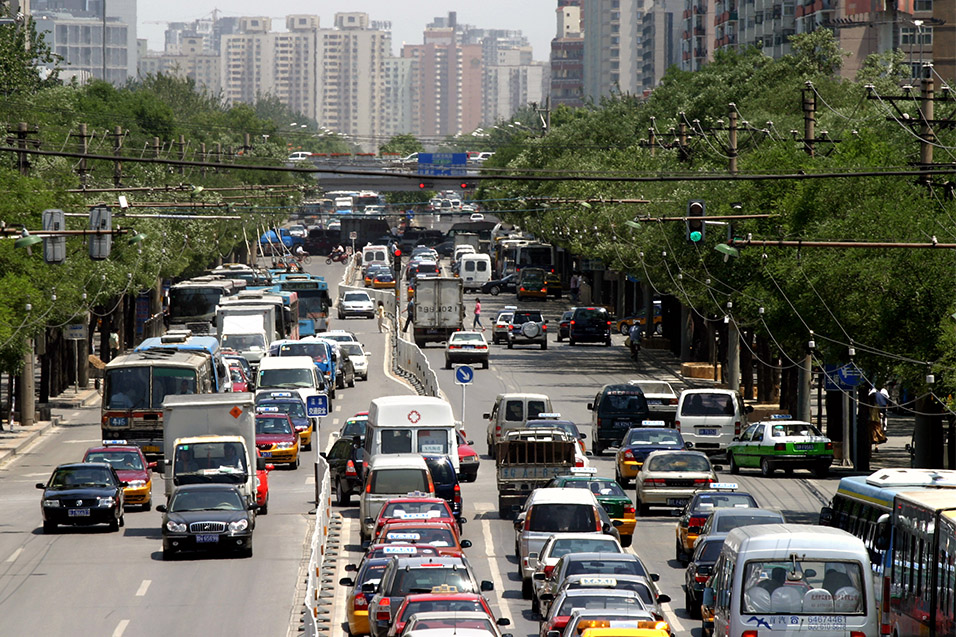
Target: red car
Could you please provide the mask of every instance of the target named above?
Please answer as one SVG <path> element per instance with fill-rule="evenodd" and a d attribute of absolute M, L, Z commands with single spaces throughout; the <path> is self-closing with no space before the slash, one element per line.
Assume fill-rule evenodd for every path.
<path fill-rule="evenodd" d="M 229 372 L 232 383 L 232 392 L 246 392 L 250 391 L 249 386 L 249 381 L 239 361 L 229 362 Z"/>
<path fill-rule="evenodd" d="M 455 612 L 485 612 L 492 623 L 496 623 L 492 612 L 486 600 L 482 595 L 473 593 L 428 593 L 426 594 L 411 594 L 406 596 L 396 615 L 388 636 L 394 636 L 401 635 L 409 618 L 416 613 L 440 611 Z"/>
<path fill-rule="evenodd" d="M 157 467 L 157 462 L 147 462 L 142 450 L 137 446 L 127 444 L 126 440 L 105 440 L 103 445 L 89 448 L 84 455 L 83 462 L 103 462 L 112 466 L 116 472 L 120 480 L 128 484 L 124 489 L 124 498 L 125 506 L 140 506 L 147 511 L 151 509 L 151 470 Z"/>
<path fill-rule="evenodd" d="M 456 521 L 452 511 L 446 500 L 442 498 L 424 497 L 400 497 L 391 499 L 383 506 L 376 521 L 372 537 L 377 538 L 380 531 L 386 523 L 409 521 L 419 521 L 423 520 L 443 522 L 455 525 Z"/>
<path fill-rule="evenodd" d="M 259 507 L 257 514 L 266 515 L 268 512 L 269 486 L 268 479 L 268 473 L 276 467 L 270 463 L 265 465 L 265 469 L 256 470 L 256 502 Z M 257 455 L 260 455 L 258 451 L 257 449 Z"/>
<path fill-rule="evenodd" d="M 389 543 L 394 542 L 418 544 L 428 544 L 435 547 L 442 557 L 463 557 L 463 550 L 472 546 L 470 540 L 460 540 L 455 522 L 436 522 L 420 520 L 411 521 L 393 522 L 385 524 L 382 528 L 377 539 L 379 543 Z"/>
<path fill-rule="evenodd" d="M 459 480 L 462 482 L 476 482 L 479 463 L 479 455 L 472 446 L 473 441 L 467 440 L 463 431 L 457 430 L 459 463 L 460 469 L 458 473 Z"/>
<path fill-rule="evenodd" d="M 259 407 L 260 412 L 256 416 L 256 446 L 262 457 L 270 459 L 273 464 L 283 463 L 294 469 L 298 468 L 300 463 L 299 454 L 299 437 L 289 416 L 281 412 L 275 407 Z"/>

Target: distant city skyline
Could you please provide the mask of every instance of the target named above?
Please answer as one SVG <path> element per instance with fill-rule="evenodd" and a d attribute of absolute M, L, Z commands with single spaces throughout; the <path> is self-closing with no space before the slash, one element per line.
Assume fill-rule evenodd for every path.
<path fill-rule="evenodd" d="M 487 0 L 476 3 L 422 3 L 390 0 L 338 0 L 312 4 L 298 0 L 274 0 L 266 5 L 253 0 L 231 0 L 227 3 L 217 0 L 168 0 L 162 3 L 138 2 L 137 38 L 147 38 L 149 50 L 163 50 L 165 22 L 188 22 L 210 16 L 214 9 L 219 8 L 222 16 L 264 16 L 281 19 L 274 21 L 274 28 L 283 26 L 285 16 L 291 14 L 306 14 L 319 15 L 323 27 L 332 27 L 335 12 L 365 12 L 371 21 L 391 22 L 392 42 L 392 53 L 398 56 L 402 43 L 421 43 L 425 26 L 437 17 L 444 17 L 451 11 L 457 11 L 458 22 L 484 29 L 521 30 L 532 46 L 534 60 L 546 61 L 549 57 L 551 40 L 555 33 L 557 0 Z"/>

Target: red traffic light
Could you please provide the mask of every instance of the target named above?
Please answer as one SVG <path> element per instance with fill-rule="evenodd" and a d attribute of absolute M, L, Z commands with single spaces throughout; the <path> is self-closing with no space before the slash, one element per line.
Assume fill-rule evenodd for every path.
<path fill-rule="evenodd" d="M 421 189 L 425 189 L 426 188 L 426 184 L 424 182 L 420 182 L 419 184 L 419 188 Z"/>
<path fill-rule="evenodd" d="M 402 254 L 401 250 L 396 248 L 393 254 L 397 257 L 401 257 L 402 255 Z"/>

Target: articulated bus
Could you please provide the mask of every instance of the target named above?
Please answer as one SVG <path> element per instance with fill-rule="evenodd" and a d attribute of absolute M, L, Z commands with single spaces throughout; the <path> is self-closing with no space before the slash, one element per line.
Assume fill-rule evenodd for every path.
<path fill-rule="evenodd" d="M 107 440 L 124 439 L 141 447 L 145 453 L 154 455 L 163 454 L 163 401 L 167 395 L 213 393 L 214 373 L 212 358 L 203 352 L 178 351 L 171 349 L 151 349 L 121 355 L 113 359 L 106 367 L 101 412 L 101 426 L 102 438 Z"/>
<path fill-rule="evenodd" d="M 328 331 L 329 327 L 328 317 L 330 308 L 332 304 L 328 289 L 328 284 L 320 277 L 302 273 L 304 274 L 286 274 L 280 275 L 278 282 L 279 289 L 285 291 L 295 291 L 298 295 L 298 316 L 301 329 L 301 321 L 310 320 L 314 322 L 314 332 Z"/>
<path fill-rule="evenodd" d="M 870 552 L 874 579 L 877 583 L 875 590 L 878 604 L 881 609 L 881 626 L 888 627 L 889 593 L 889 577 L 892 567 L 895 530 L 891 523 L 894 512 L 894 503 L 899 495 L 940 492 L 946 494 L 956 502 L 956 471 L 920 469 L 882 469 L 868 476 L 854 476 L 841 479 L 838 489 L 829 506 L 821 510 L 820 521 L 822 525 L 836 527 L 851 533 L 862 540 Z M 900 637 L 909 633 L 901 632 Z"/>

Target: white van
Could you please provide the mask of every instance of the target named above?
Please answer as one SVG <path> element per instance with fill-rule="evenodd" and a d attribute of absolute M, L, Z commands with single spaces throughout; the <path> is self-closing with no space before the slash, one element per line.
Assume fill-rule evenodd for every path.
<path fill-rule="evenodd" d="M 812 525 L 771 524 L 736 528 L 728 534 L 703 595 L 704 617 L 713 616 L 713 636 L 718 637 L 765 634 L 795 635 L 806 633 L 815 637 L 844 637 L 848 635 L 878 635 L 880 631 L 868 550 L 861 540 L 843 530 Z"/>
<path fill-rule="evenodd" d="M 256 395 L 268 394 L 276 390 L 292 391 L 298 393 L 304 404 L 308 402 L 308 397 L 323 394 L 324 385 L 312 356 L 266 356 L 260 362 L 257 374 Z M 310 418 L 313 424 L 315 433 L 319 432 L 319 418 Z"/>
<path fill-rule="evenodd" d="M 368 244 L 362 250 L 362 262 L 363 274 L 370 264 L 382 264 L 390 267 L 389 250 L 387 246 L 383 245 L 374 245 Z"/>
<path fill-rule="evenodd" d="M 461 256 L 459 263 L 458 273 L 463 283 L 463 289 L 469 289 L 479 288 L 485 283 L 491 280 L 491 262 L 490 255 L 473 253 L 466 253 Z"/>
<path fill-rule="evenodd" d="M 462 244 L 455 246 L 453 261 L 457 264 L 464 255 L 469 254 L 476 254 L 476 249 L 472 245 L 466 244 Z"/>
<path fill-rule="evenodd" d="M 389 396 L 373 399 L 370 404 L 365 439 L 365 463 L 370 463 L 375 456 L 385 454 L 416 453 L 443 454 L 449 456 L 456 471 L 460 470 L 458 451 L 458 440 L 453 411 L 449 403 L 438 397 L 406 396 Z"/>
<path fill-rule="evenodd" d="M 747 427 L 747 414 L 753 411 L 753 406 L 745 406 L 738 392 L 727 389 L 685 389 L 680 394 L 675 422 L 675 427 L 680 433 L 685 442 L 693 442 L 693 449 L 712 455 L 724 452 L 729 444 Z"/>

